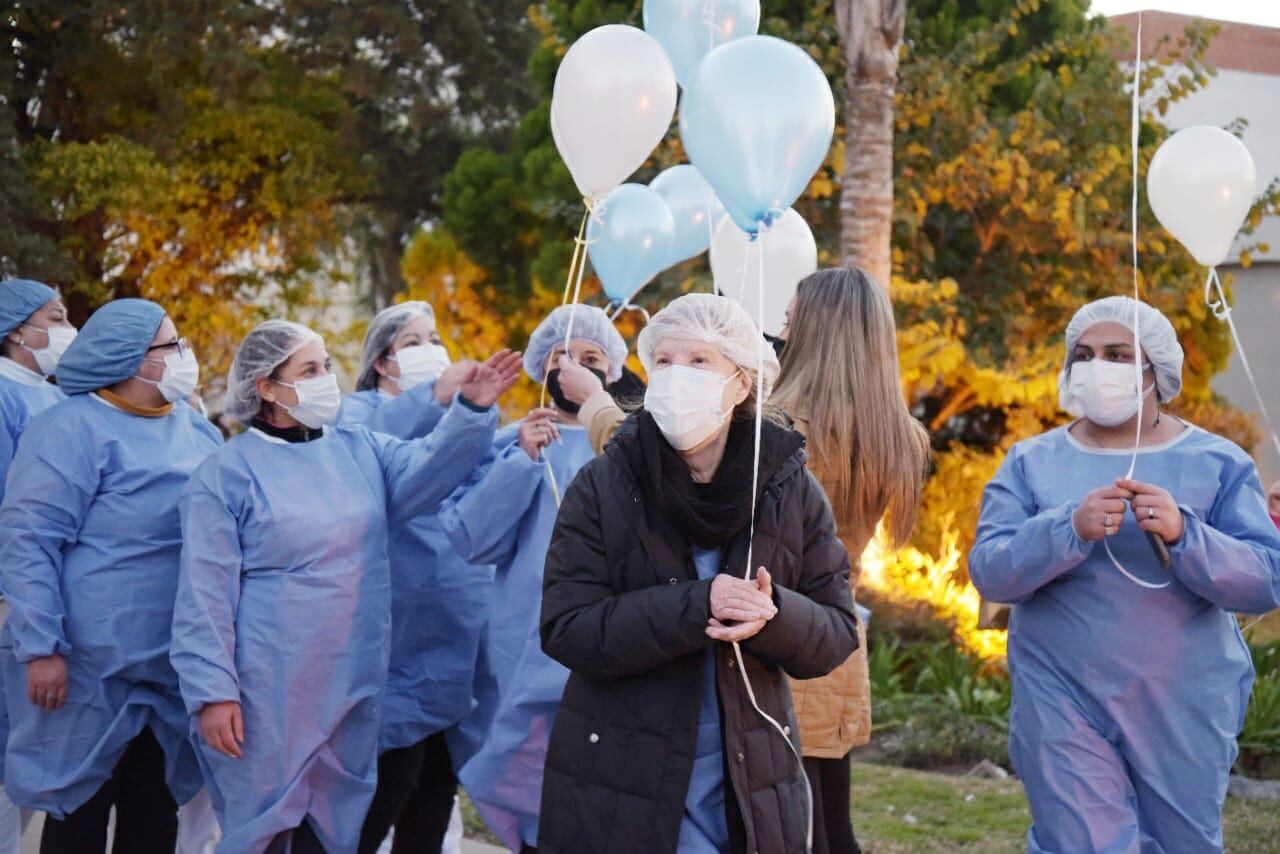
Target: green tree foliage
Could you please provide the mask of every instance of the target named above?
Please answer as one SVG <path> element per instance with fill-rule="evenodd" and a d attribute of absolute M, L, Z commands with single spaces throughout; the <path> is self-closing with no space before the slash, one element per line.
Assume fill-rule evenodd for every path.
<path fill-rule="evenodd" d="M 365 272 L 384 300 L 400 286 L 400 254 L 414 227 L 439 214 L 441 181 L 466 143 L 498 143 L 519 114 L 528 37 L 520 6 L 510 0 L 466 6 L 440 1 L 369 0 L 340 4 L 294 0 L 270 3 L 152 0 L 0 0 L 0 194 L 0 273 L 39 276 L 68 289 L 77 315 L 113 296 L 142 295 L 162 300 L 179 320 L 199 321 L 190 332 L 215 370 L 223 365 L 232 342 L 260 312 L 314 300 L 311 283 Z"/>

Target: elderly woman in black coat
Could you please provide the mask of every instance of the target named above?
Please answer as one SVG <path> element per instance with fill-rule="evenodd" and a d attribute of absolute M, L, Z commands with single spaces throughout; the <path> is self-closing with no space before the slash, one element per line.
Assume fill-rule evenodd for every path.
<path fill-rule="evenodd" d="M 738 303 L 706 293 L 677 298 L 642 331 L 637 349 L 650 377 L 644 407 L 627 421 L 602 455 L 583 468 L 565 494 L 547 558 L 541 618 L 542 648 L 572 671 L 550 739 L 544 779 L 539 852 L 569 852 L 805 852 L 810 809 L 786 675 L 804 679 L 824 675 L 840 664 L 858 645 L 848 578 L 849 564 L 823 490 L 806 468 L 801 435 L 766 419 L 762 426 L 757 495 L 753 498 L 756 393 L 761 333 Z M 763 385 L 766 396 L 779 368 L 771 349 L 765 348 Z"/>

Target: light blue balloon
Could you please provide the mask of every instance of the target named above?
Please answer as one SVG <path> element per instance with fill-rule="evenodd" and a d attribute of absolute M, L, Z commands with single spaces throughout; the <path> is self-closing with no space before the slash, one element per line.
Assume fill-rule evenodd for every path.
<path fill-rule="evenodd" d="M 718 47 L 703 60 L 683 94 L 679 123 L 683 144 L 691 161 L 708 181 L 737 225 L 749 234 L 757 233 L 761 223 L 773 221 L 795 202 L 828 155 L 835 126 L 834 100 L 827 80 L 818 64 L 797 46 L 772 36 L 751 36 Z"/>
<path fill-rule="evenodd" d="M 724 215 L 724 207 L 711 187 L 693 165 L 682 164 L 666 169 L 653 179 L 649 186 L 665 200 L 674 218 L 675 230 L 668 267 L 697 256 L 709 248 L 714 227 Z"/>
<path fill-rule="evenodd" d="M 660 43 L 669 57 L 680 85 L 686 86 L 701 60 L 715 47 L 732 40 L 754 35 L 758 32 L 761 14 L 760 0 L 716 0 L 709 6 L 706 0 L 645 0 L 643 7 L 643 28 Z"/>
<path fill-rule="evenodd" d="M 587 251 L 593 267 L 600 278 L 606 294 L 614 301 L 627 300 L 668 265 L 676 229 L 672 213 L 661 196 L 648 186 L 627 182 L 617 187 L 593 213 L 587 232 Z"/>

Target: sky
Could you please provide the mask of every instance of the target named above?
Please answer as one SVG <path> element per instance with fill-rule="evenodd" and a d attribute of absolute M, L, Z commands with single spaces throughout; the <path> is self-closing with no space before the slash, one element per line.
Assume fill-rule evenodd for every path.
<path fill-rule="evenodd" d="M 1280 27 L 1280 0 L 1092 0 L 1091 10 L 1097 13 L 1112 15 L 1142 10 L 1157 10 L 1216 19 Z"/>

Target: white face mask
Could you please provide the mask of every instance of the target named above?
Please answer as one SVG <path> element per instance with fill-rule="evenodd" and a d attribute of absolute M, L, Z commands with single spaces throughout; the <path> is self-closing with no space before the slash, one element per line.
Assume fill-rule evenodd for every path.
<path fill-rule="evenodd" d="M 402 391 L 407 391 L 421 384 L 437 377 L 452 364 L 446 348 L 442 344 L 428 343 L 428 344 L 407 346 L 388 358 L 399 365 L 399 377 L 393 378 Z"/>
<path fill-rule="evenodd" d="M 176 403 L 189 397 L 195 390 L 199 382 L 200 369 L 195 354 L 189 347 L 180 353 L 167 355 L 163 359 L 164 371 L 159 381 L 148 380 L 140 376 L 137 378 L 156 387 L 167 402 Z M 150 358 L 146 361 L 156 361 Z"/>
<path fill-rule="evenodd" d="M 732 408 L 722 408 L 723 389 L 739 372 L 726 377 L 712 371 L 677 365 L 655 370 L 651 375 L 645 397 L 645 409 L 651 414 L 664 436 L 674 449 L 684 451 L 695 447 L 715 433 L 732 414 Z"/>
<path fill-rule="evenodd" d="M 304 379 L 292 384 L 277 381 L 278 384 L 295 390 L 298 400 L 297 404 L 292 407 L 285 407 L 288 414 L 300 423 L 311 429 L 318 429 L 332 423 L 337 416 L 341 403 L 341 396 L 336 375 L 327 374 L 322 376 Z"/>
<path fill-rule="evenodd" d="M 26 328 L 39 330 L 47 334 L 47 343 L 45 347 L 38 349 L 31 348 L 24 341 L 21 346 L 31 352 L 39 368 L 46 377 L 54 374 L 57 364 L 76 336 L 78 331 L 73 328 L 64 326 L 55 326 L 44 329 L 28 324 L 23 324 Z"/>
<path fill-rule="evenodd" d="M 1079 411 L 1073 414 L 1082 415 L 1090 421 L 1101 426 L 1113 427 L 1128 421 L 1138 412 L 1139 406 L 1133 363 L 1109 362 L 1098 359 L 1073 363 L 1070 374 L 1069 391 Z M 1155 388 L 1154 384 L 1142 392 L 1143 399 Z"/>

